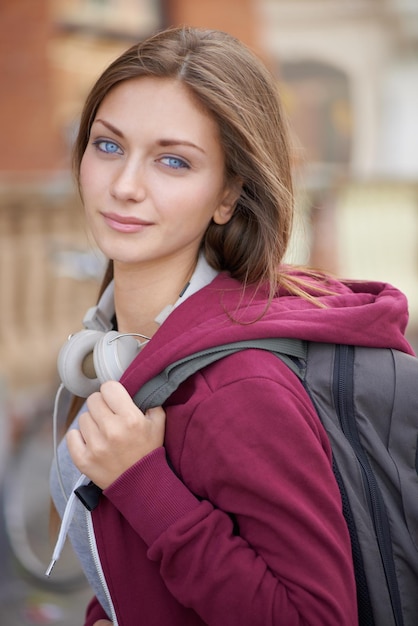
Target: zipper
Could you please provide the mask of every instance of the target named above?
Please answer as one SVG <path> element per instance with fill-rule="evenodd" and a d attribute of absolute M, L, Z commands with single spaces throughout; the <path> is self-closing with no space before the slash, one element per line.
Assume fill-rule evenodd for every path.
<path fill-rule="evenodd" d="M 354 402 L 354 346 L 342 345 L 336 345 L 333 386 L 333 392 L 335 404 L 342 431 L 354 451 L 360 467 L 370 512 L 374 527 L 392 606 L 393 615 L 396 626 L 403 626 L 403 618 L 399 591 L 393 555 L 389 521 L 382 494 L 367 455 L 361 443 L 355 417 Z"/>
<path fill-rule="evenodd" d="M 106 581 L 97 547 L 94 530 L 91 512 L 86 509 L 86 516 L 88 540 L 90 549 L 99 579 L 104 591 L 111 613 L 112 626 L 118 626 L 118 622 L 115 610 L 109 589 Z"/>

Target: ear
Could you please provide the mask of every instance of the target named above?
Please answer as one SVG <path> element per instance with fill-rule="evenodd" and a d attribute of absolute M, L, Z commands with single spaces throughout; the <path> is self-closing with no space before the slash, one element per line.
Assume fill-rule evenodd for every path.
<path fill-rule="evenodd" d="M 234 212 L 238 200 L 241 194 L 243 183 L 241 179 L 236 178 L 228 184 L 221 199 L 221 201 L 214 213 L 213 220 L 216 224 L 222 225 L 227 223 L 231 218 Z"/>

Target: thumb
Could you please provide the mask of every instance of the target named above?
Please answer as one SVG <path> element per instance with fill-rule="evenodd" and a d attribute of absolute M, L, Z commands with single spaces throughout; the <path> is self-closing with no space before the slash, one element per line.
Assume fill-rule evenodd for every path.
<path fill-rule="evenodd" d="M 148 409 L 145 414 L 147 418 L 161 425 L 165 423 L 166 415 L 164 409 L 160 406 L 157 407 L 153 407 Z"/>

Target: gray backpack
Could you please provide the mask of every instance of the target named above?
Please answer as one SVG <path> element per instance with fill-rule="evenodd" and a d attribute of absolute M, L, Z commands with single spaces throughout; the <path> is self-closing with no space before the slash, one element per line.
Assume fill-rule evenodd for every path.
<path fill-rule="evenodd" d="M 253 348 L 271 351 L 284 361 L 301 380 L 328 434 L 333 451 L 335 476 L 341 492 L 344 513 L 350 534 L 356 578 L 360 626 L 418 626 L 418 358 L 394 350 L 319 343 L 280 338 L 244 341 L 216 347 L 189 356 L 169 366 L 159 375 L 144 385 L 133 399 L 142 410 L 162 404 L 187 377 L 209 364 L 239 350 Z"/>

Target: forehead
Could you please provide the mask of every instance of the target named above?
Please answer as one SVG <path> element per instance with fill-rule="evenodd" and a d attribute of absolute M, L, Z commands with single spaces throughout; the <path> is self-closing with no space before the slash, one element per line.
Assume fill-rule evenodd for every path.
<path fill-rule="evenodd" d="M 219 133 L 218 125 L 214 117 L 198 99 L 191 89 L 179 80 L 172 78 L 164 78 L 145 76 L 123 81 L 115 85 L 107 94 L 102 101 L 96 113 L 96 119 L 102 112 L 125 119 L 135 118 L 139 119 L 142 114 L 148 122 L 159 119 L 161 124 L 168 122 L 177 123 L 181 122 L 191 125 L 201 125 L 205 126 L 218 137 Z"/>

